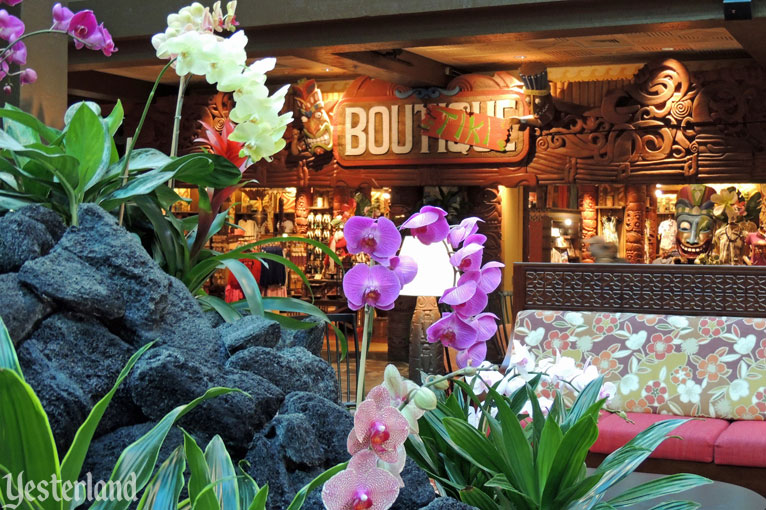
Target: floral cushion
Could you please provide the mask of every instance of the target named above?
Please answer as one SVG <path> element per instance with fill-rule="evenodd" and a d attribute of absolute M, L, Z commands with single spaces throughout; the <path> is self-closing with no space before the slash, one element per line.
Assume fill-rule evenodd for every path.
<path fill-rule="evenodd" d="M 607 380 L 617 384 L 617 391 L 609 407 L 623 411 L 745 420 L 764 420 L 766 416 L 766 319 L 722 317 L 700 317 L 622 313 L 545 311 L 525 310 L 518 314 L 512 338 L 524 343 L 536 357 L 552 357 L 557 352 L 575 359 L 578 365 L 594 364 Z"/>

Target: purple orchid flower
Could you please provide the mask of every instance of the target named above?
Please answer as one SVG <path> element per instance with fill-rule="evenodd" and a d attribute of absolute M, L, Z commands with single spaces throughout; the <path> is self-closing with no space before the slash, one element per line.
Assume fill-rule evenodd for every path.
<path fill-rule="evenodd" d="M 492 293 L 500 284 L 502 277 L 502 268 L 505 267 L 503 263 L 492 261 L 485 264 L 480 270 L 468 271 L 463 274 L 459 280 L 458 285 L 462 282 L 475 281 L 479 289 L 486 294 Z"/>
<path fill-rule="evenodd" d="M 117 47 L 116 47 L 111 35 L 102 23 L 99 27 L 103 41 L 102 47 L 98 49 L 100 49 L 104 55 L 108 57 L 112 55 L 113 53 L 118 51 Z"/>
<path fill-rule="evenodd" d="M 19 41 L 20 42 L 15 43 L 10 50 L 10 54 L 8 58 L 9 62 L 21 65 L 25 65 L 27 61 L 27 48 L 23 42 Z"/>
<path fill-rule="evenodd" d="M 446 347 L 450 347 L 458 350 L 462 350 L 470 347 L 476 342 L 478 332 L 476 328 L 467 322 L 456 313 L 445 313 L 440 320 L 431 325 L 427 330 L 427 340 L 431 343 L 440 342 Z"/>
<path fill-rule="evenodd" d="M 71 19 L 73 18 L 74 14 L 71 10 L 64 6 L 60 3 L 56 3 L 53 7 L 52 12 L 52 16 L 54 23 L 51 29 L 57 30 L 68 31 Z"/>
<path fill-rule="evenodd" d="M 25 32 L 25 25 L 19 18 L 10 14 L 4 9 L 0 9 L 0 38 L 7 41 L 13 41 L 19 38 Z"/>
<path fill-rule="evenodd" d="M 21 85 L 34 83 L 38 78 L 37 74 L 35 70 L 31 68 L 28 68 L 23 70 L 20 75 L 20 81 Z"/>
<path fill-rule="evenodd" d="M 387 264 L 388 260 L 398 252 L 402 240 L 400 233 L 392 221 L 384 217 L 374 220 L 368 217 L 354 216 L 347 221 L 343 231 L 349 253 L 354 254 L 363 252 L 369 255 L 378 262 Z"/>
<path fill-rule="evenodd" d="M 420 242 L 426 245 L 443 241 L 449 235 L 449 225 L 446 219 L 447 212 L 438 207 L 430 206 L 423 206 L 419 212 L 414 214 L 406 221 L 402 224 L 400 228 L 408 228 L 413 236 L 417 238 Z"/>
<path fill-rule="evenodd" d="M 485 235 L 476 233 L 469 236 L 465 238 L 463 242 L 463 246 L 466 246 L 472 244 L 484 245 L 488 239 Z"/>
<path fill-rule="evenodd" d="M 456 355 L 456 362 L 459 368 L 463 368 L 470 365 L 470 366 L 477 367 L 486 359 L 487 349 L 485 342 L 476 342 L 473 346 L 458 352 Z"/>
<path fill-rule="evenodd" d="M 93 11 L 89 10 L 84 10 L 74 14 L 70 21 L 67 31 L 68 34 L 75 38 L 75 48 L 80 49 L 86 47 L 89 49 L 98 50 L 102 49 L 106 43 L 102 29 L 103 27 L 99 26 Z"/>
<path fill-rule="evenodd" d="M 480 290 L 477 281 L 473 279 L 465 279 L 466 275 L 463 275 L 459 281 L 457 286 L 447 289 L 440 300 L 441 303 L 445 303 L 451 306 L 456 313 L 463 317 L 470 317 L 479 313 L 486 308 L 488 302 L 488 298 L 487 294 Z"/>
<path fill-rule="evenodd" d="M 401 289 L 399 277 L 392 270 L 380 265 L 370 267 L 364 264 L 358 264 L 347 272 L 343 280 L 343 290 L 348 300 L 349 306 L 352 310 L 358 310 L 367 304 L 384 311 L 392 309 Z"/>
<path fill-rule="evenodd" d="M 24 0 L 0 0 L 0 4 L 5 4 L 10 6 L 14 6 L 17 5 L 23 1 Z"/>
<path fill-rule="evenodd" d="M 450 258 L 450 262 L 454 267 L 463 272 L 480 270 L 484 247 L 479 244 L 471 243 L 458 250 Z"/>
<path fill-rule="evenodd" d="M 482 219 L 475 217 L 465 218 L 458 226 L 451 229 L 447 238 L 454 251 L 457 250 L 459 245 L 467 238 L 477 233 L 478 229 L 477 222 L 483 222 Z"/>
<path fill-rule="evenodd" d="M 498 328 L 497 323 L 498 317 L 492 313 L 487 312 L 483 313 L 480 313 L 472 317 L 465 320 L 466 323 L 474 328 L 477 333 L 476 340 L 482 342 L 486 341 L 493 337 L 497 331 Z"/>
<path fill-rule="evenodd" d="M 388 267 L 395 273 L 399 280 L 402 287 L 411 282 L 416 277 L 418 269 L 417 264 L 414 258 L 404 255 L 406 256 L 395 256 L 390 258 Z"/>

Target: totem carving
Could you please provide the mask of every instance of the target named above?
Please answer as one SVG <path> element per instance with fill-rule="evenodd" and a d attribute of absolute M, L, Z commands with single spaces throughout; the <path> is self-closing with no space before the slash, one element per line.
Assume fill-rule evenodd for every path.
<path fill-rule="evenodd" d="M 587 240 L 597 235 L 598 231 L 598 212 L 596 208 L 598 200 L 598 188 L 594 185 L 582 185 L 579 189 L 580 193 L 579 200 L 579 209 L 581 213 L 582 222 L 581 220 L 582 256 L 582 262 L 592 262 L 595 260 L 589 250 Z"/>
<path fill-rule="evenodd" d="M 291 135 L 290 152 L 292 159 L 297 159 L 300 165 L 312 168 L 320 168 L 331 161 L 333 144 L 332 133 L 332 126 L 329 115 L 325 109 L 321 91 L 314 80 L 302 80 L 293 86 L 295 100 L 300 113 L 301 129 L 294 128 Z"/>
<path fill-rule="evenodd" d="M 628 262 L 633 263 L 644 263 L 644 237 L 645 223 L 646 201 L 646 188 L 642 185 L 628 185 L 626 189 L 625 232 L 625 257 Z"/>

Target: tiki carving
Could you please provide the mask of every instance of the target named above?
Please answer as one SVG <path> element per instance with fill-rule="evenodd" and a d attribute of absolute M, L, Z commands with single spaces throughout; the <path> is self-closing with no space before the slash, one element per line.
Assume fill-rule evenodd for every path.
<path fill-rule="evenodd" d="M 596 185 L 584 185 L 579 188 L 580 193 L 579 200 L 579 209 L 581 213 L 582 222 L 581 220 L 582 256 L 582 262 L 593 262 L 593 258 L 588 248 L 589 245 L 585 241 L 598 234 L 598 212 L 596 208 L 598 200 L 597 198 L 598 192 Z"/>
<path fill-rule="evenodd" d="M 645 231 L 645 247 L 646 251 L 645 256 L 645 260 L 648 264 L 658 255 L 658 243 L 657 234 L 658 228 L 657 199 L 656 195 L 652 193 L 647 193 L 647 197 L 649 205 L 646 216 Z"/>
<path fill-rule="evenodd" d="M 296 192 L 295 221 L 296 233 L 300 235 L 305 235 L 308 228 L 308 219 L 309 209 L 311 202 L 311 193 L 309 188 L 298 188 Z"/>
<path fill-rule="evenodd" d="M 625 232 L 625 257 L 628 262 L 635 263 L 644 263 L 644 237 L 645 221 L 646 199 L 646 190 L 644 185 L 629 185 L 626 189 Z"/>

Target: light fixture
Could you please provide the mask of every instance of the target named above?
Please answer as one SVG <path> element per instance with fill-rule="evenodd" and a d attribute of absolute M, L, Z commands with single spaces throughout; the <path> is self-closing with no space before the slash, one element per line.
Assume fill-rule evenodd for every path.
<path fill-rule="evenodd" d="M 660 49 L 663 51 L 673 51 L 676 49 L 673 47 L 664 47 Z"/>
<path fill-rule="evenodd" d="M 655 192 L 655 196 L 659 198 L 659 196 L 660 198 L 663 194 L 662 190 L 658 189 Z"/>
<path fill-rule="evenodd" d="M 567 217 L 564 221 L 564 224 L 567 226 L 571 226 L 572 224 L 572 219 L 568 218 Z"/>
<path fill-rule="evenodd" d="M 413 236 L 405 236 L 399 255 L 412 257 L 418 263 L 418 272 L 413 280 L 402 288 L 400 295 L 409 296 L 417 296 L 417 301 L 411 322 L 409 350 L 409 378 L 417 382 L 420 381 L 420 372 L 433 373 L 442 373 L 444 368 L 443 350 L 440 343 L 428 343 L 426 333 L 427 328 L 439 319 L 440 315 L 436 298 L 442 296 L 444 291 L 456 285 L 456 271 L 449 261 L 450 255 L 446 243 L 423 244 Z"/>
<path fill-rule="evenodd" d="M 389 200 L 391 197 L 390 193 L 386 192 L 382 193 L 382 198 L 386 200 Z"/>

